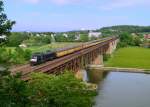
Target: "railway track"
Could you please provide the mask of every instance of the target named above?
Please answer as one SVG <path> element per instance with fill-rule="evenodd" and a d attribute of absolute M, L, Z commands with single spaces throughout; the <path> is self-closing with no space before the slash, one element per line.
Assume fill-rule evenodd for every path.
<path fill-rule="evenodd" d="M 80 50 L 78 51 L 67 55 L 53 60 L 36 66 L 30 66 L 30 64 L 27 64 L 22 66 L 11 68 L 11 70 L 12 74 L 16 74 L 17 72 L 21 72 L 23 76 L 22 75 L 23 79 L 27 80 L 28 79 L 28 75 L 33 72 L 42 72 L 44 73 L 50 71 L 50 70 L 62 65 L 63 64 L 64 64 L 74 59 L 90 52 L 98 48 L 108 44 L 110 42 L 114 40 L 114 38 L 113 38 L 109 40 L 101 43 L 94 46 L 88 47 L 90 48 L 86 48 L 82 50 Z"/>

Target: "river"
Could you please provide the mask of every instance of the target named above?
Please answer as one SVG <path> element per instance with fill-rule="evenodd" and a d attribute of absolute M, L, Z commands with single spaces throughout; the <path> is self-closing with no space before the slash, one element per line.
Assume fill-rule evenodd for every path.
<path fill-rule="evenodd" d="M 98 94 L 95 99 L 95 103 L 94 107 L 150 107 L 150 75 L 146 74 L 131 73 L 115 72 L 110 72 L 108 73 L 100 71 L 97 70 L 97 71 L 88 72 L 88 78 L 89 82 L 95 83 L 98 84 Z"/>

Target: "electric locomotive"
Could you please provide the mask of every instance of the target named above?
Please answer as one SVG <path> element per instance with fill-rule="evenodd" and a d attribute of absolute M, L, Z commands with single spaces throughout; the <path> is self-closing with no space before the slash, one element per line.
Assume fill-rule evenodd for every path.
<path fill-rule="evenodd" d="M 30 65 L 33 66 L 41 64 L 48 61 L 52 60 L 56 58 L 56 53 L 54 52 L 48 51 L 44 53 L 34 53 L 31 58 L 30 61 Z"/>

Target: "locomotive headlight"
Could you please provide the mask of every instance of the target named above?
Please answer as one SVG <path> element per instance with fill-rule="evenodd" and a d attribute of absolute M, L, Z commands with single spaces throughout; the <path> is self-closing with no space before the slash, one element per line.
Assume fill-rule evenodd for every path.
<path fill-rule="evenodd" d="M 33 62 L 37 62 L 37 59 L 32 59 L 29 61 Z"/>
<path fill-rule="evenodd" d="M 32 62 L 37 62 L 37 57 L 34 57 L 29 60 Z"/>

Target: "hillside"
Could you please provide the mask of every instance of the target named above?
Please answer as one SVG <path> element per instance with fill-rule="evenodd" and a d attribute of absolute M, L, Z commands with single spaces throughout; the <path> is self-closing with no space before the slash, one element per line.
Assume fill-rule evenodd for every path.
<path fill-rule="evenodd" d="M 150 26 L 141 26 L 127 25 L 118 25 L 116 26 L 104 27 L 100 29 L 96 30 L 102 32 L 104 34 L 118 34 L 124 32 L 133 33 L 137 33 L 150 32 Z"/>

